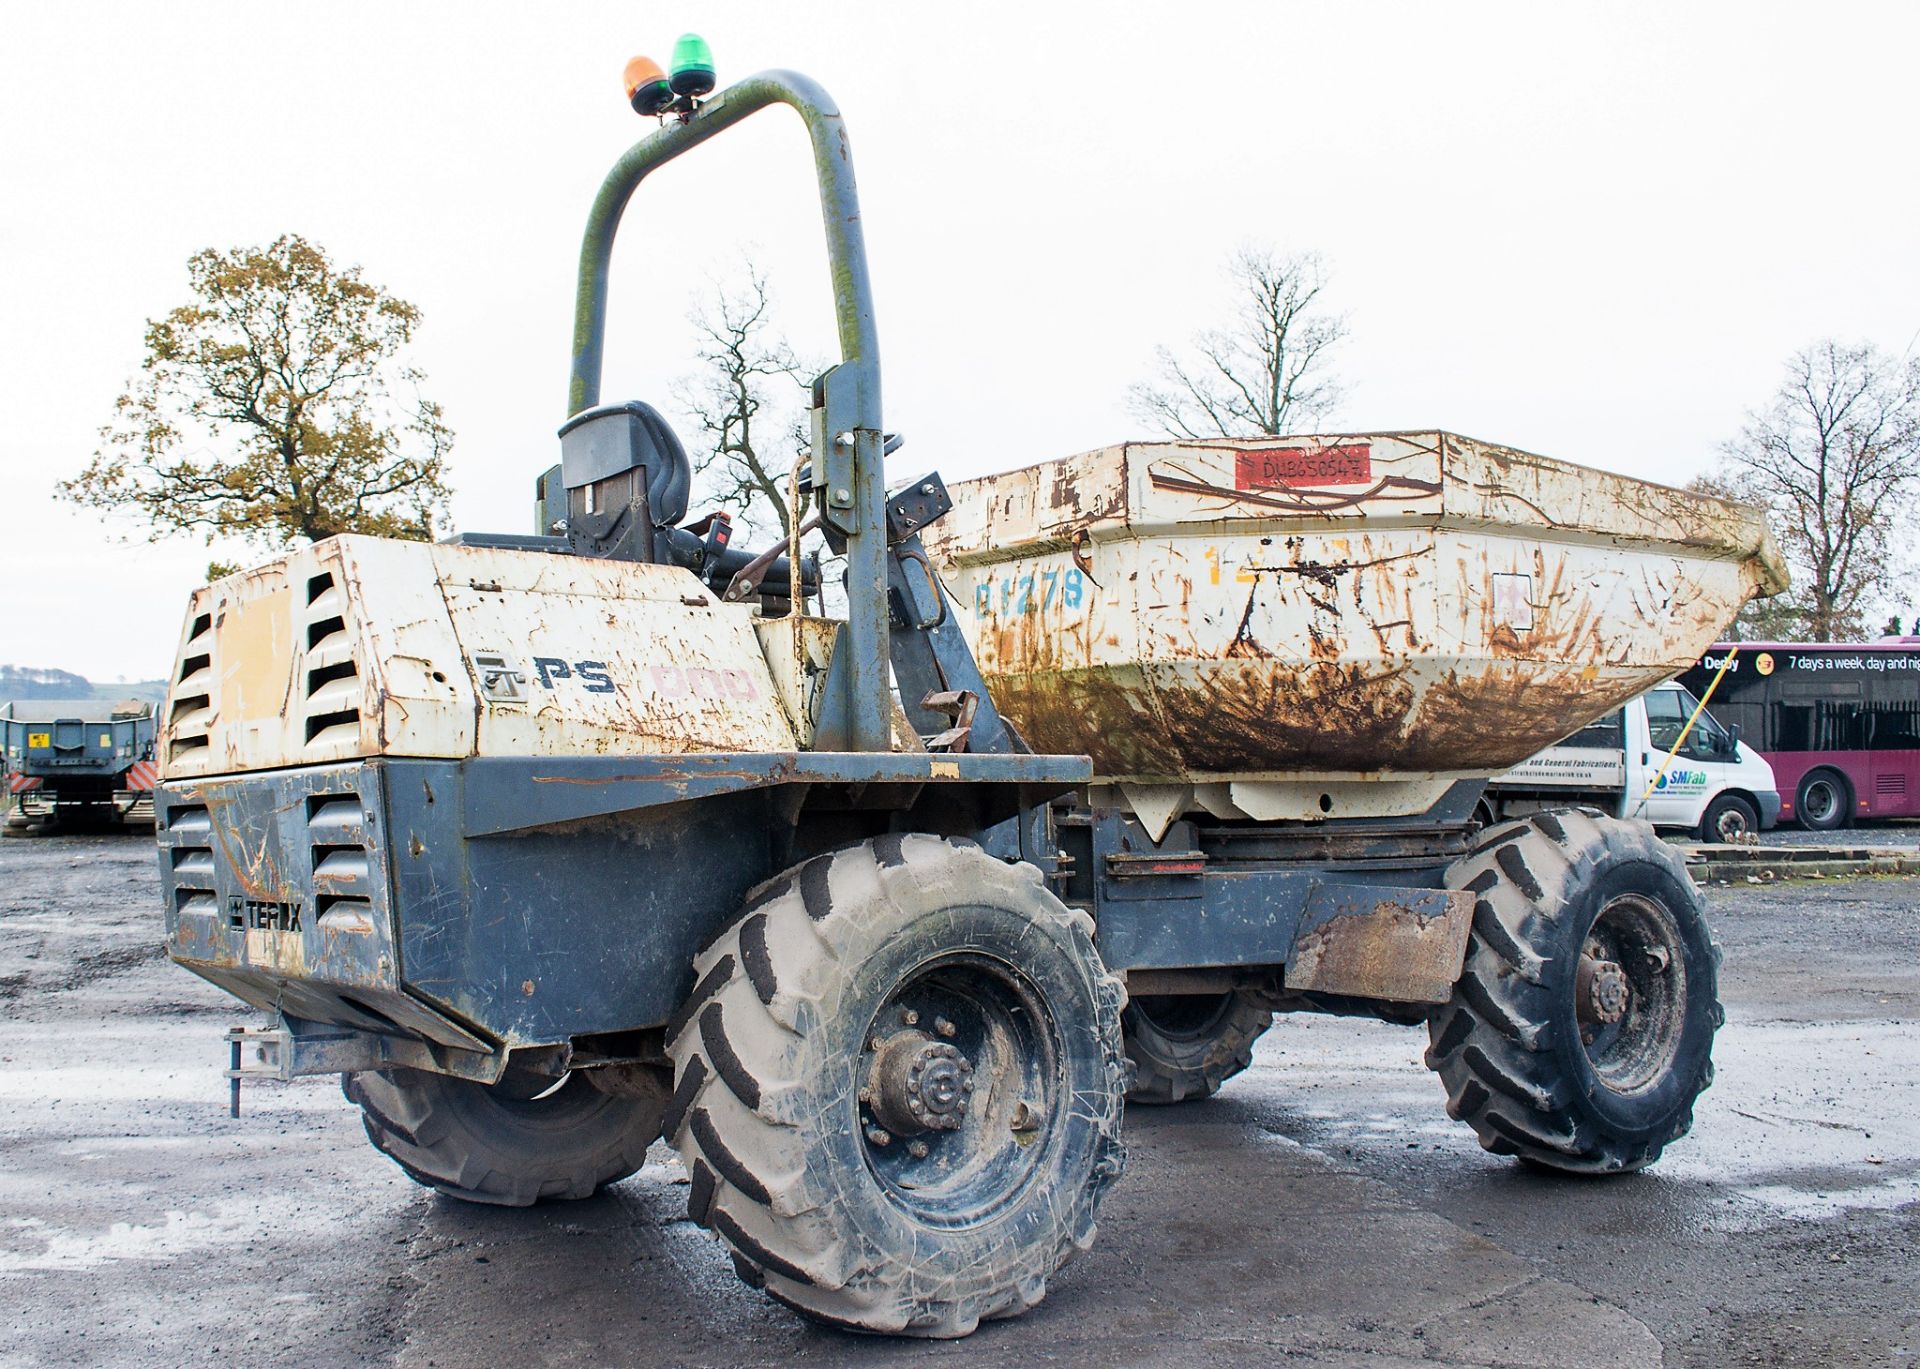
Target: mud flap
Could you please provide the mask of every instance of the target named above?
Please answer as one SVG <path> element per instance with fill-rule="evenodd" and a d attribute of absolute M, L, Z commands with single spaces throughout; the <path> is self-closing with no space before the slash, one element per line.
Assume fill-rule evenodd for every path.
<path fill-rule="evenodd" d="M 1288 989 L 1383 1001 L 1439 1004 L 1447 1001 L 1460 974 L 1472 921 L 1474 896 L 1465 890 L 1400 890 L 1383 897 L 1381 889 L 1323 884 L 1315 889 L 1300 920 L 1284 978 Z"/>

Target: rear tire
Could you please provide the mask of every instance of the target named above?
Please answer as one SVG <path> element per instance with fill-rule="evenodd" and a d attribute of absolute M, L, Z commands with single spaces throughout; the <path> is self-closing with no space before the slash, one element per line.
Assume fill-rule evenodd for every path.
<path fill-rule="evenodd" d="M 1712 843 L 1736 843 L 1747 836 L 1757 836 L 1760 830 L 1759 814 L 1754 805 L 1743 797 L 1735 794 L 1721 794 L 1711 802 L 1703 815 L 1697 834 L 1701 841 Z"/>
<path fill-rule="evenodd" d="M 696 959 L 697 986 L 669 1029 L 677 1083 L 664 1126 L 690 1170 L 689 1215 L 729 1247 L 741 1278 L 812 1319 L 849 1330 L 931 1337 L 965 1336 L 982 1320 L 1017 1315 L 1042 1300 L 1055 1270 L 1092 1241 L 1098 1204 L 1124 1164 L 1119 1132 L 1126 1069 L 1119 1023 L 1125 992 L 1094 952 L 1090 917 L 1068 909 L 1044 888 L 1039 872 L 927 834 L 891 835 L 811 860 L 755 891 L 738 920 Z"/>
<path fill-rule="evenodd" d="M 1642 1169 L 1691 1127 L 1694 1100 L 1712 1081 L 1711 1045 L 1724 1016 L 1717 998 L 1718 948 L 1712 943 L 1701 902 L 1679 854 L 1644 825 L 1572 811 L 1540 813 L 1447 870 L 1445 885 L 1477 894 L 1465 965 L 1450 1002 L 1430 1018 L 1427 1062 L 1446 1084 L 1449 1115 L 1472 1126 L 1485 1148 L 1555 1170 L 1583 1174 L 1620 1173 Z"/>
<path fill-rule="evenodd" d="M 1822 768 L 1811 771 L 1802 780 L 1797 794 L 1796 811 L 1799 826 L 1810 831 L 1831 831 L 1847 827 L 1851 813 L 1852 797 L 1850 784 L 1836 771 Z"/>
<path fill-rule="evenodd" d="M 1271 1026 L 1273 1013 L 1243 993 L 1230 992 L 1216 995 L 1144 995 L 1132 998 L 1122 1016 L 1127 1055 L 1135 1065 L 1135 1082 L 1126 1094 L 1128 1102 L 1164 1105 L 1213 1096 L 1225 1081 L 1249 1067 L 1253 1043 Z"/>
<path fill-rule="evenodd" d="M 544 1080 L 524 1083 L 513 1074 L 494 1086 L 422 1071 L 395 1069 L 342 1075 L 343 1091 L 361 1109 L 369 1140 L 418 1183 L 465 1202 L 524 1207 L 545 1199 L 580 1199 L 640 1169 L 650 1142 L 658 1137 L 666 1096 L 664 1082 L 656 1098 L 617 1096 L 599 1090 L 580 1072 L 571 1073 L 549 1092 L 530 1098 Z"/>

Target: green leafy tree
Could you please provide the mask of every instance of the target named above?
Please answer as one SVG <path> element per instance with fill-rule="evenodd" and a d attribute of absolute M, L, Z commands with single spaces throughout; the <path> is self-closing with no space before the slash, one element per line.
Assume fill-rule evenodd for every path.
<path fill-rule="evenodd" d="M 150 541 L 185 532 L 275 549 L 349 532 L 429 541 L 447 509 L 446 457 L 453 438 L 439 407 L 419 393 L 423 375 L 402 359 L 421 317 L 416 307 L 363 280 L 358 268 L 338 268 L 318 246 L 288 234 L 262 249 L 203 250 L 188 261 L 192 300 L 147 325 L 142 371 L 121 397 L 91 464 L 58 489 L 82 506 L 135 515 L 148 524 Z"/>

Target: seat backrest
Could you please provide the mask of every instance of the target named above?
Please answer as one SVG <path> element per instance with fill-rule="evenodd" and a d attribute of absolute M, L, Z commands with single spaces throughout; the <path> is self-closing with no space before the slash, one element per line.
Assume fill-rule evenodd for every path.
<path fill-rule="evenodd" d="M 659 412 L 645 402 L 631 401 L 585 410 L 569 419 L 560 430 L 562 479 L 567 491 L 568 516 L 576 521 L 588 514 L 609 512 L 627 506 L 644 483 L 650 519 L 655 527 L 675 527 L 687 514 L 693 469 L 683 446 Z"/>

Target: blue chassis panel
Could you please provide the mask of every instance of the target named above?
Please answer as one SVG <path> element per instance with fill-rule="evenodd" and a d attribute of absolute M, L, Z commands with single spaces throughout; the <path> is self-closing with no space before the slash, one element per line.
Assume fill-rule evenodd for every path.
<path fill-rule="evenodd" d="M 793 753 L 725 756 L 369 761 L 163 785 L 157 801 L 169 950 L 177 960 L 255 1006 L 288 1019 L 427 1041 L 441 1052 L 541 1046 L 659 1026 L 690 990 L 695 952 L 736 914 L 751 887 L 802 859 L 890 827 L 980 837 L 996 855 L 1053 866 L 1044 802 L 1088 780 L 1081 758 L 981 755 Z M 1098 818 L 1089 894 L 1102 956 L 1113 969 L 1275 967 L 1293 961 L 1297 941 L 1331 922 L 1401 909 L 1427 920 L 1445 914 L 1441 861 L 1207 861 L 1204 873 L 1113 873 L 1125 856 L 1167 856 L 1122 816 Z M 342 902 L 366 913 L 351 931 L 324 915 Z"/>
<path fill-rule="evenodd" d="M 908 813 L 907 828 L 973 836 L 1089 779 L 1084 758 L 995 755 L 788 753 L 714 756 L 372 761 L 165 784 L 156 796 L 169 951 L 183 964 L 267 1012 L 379 1030 L 384 1019 L 414 1033 L 445 1018 L 441 1044 L 453 1045 L 466 1032 L 511 1046 L 560 1043 L 577 1037 L 662 1024 L 689 990 L 694 952 L 738 911 L 749 888 L 821 848 L 845 843 L 859 826 L 885 831 L 890 812 Z M 344 932 L 320 916 L 340 899 L 365 899 L 369 930 Z M 357 826 L 316 826 L 330 799 L 358 798 L 362 814 Z"/>

